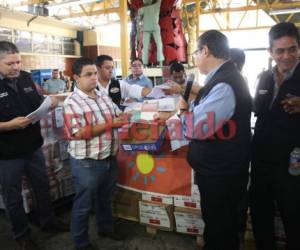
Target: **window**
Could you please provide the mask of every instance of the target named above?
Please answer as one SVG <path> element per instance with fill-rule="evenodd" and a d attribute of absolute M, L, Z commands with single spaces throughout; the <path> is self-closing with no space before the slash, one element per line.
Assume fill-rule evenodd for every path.
<path fill-rule="evenodd" d="M 31 35 L 31 32 L 23 31 L 18 31 L 16 30 L 14 31 L 15 35 L 15 43 L 16 45 L 22 53 L 23 52 L 32 53 Z"/>
<path fill-rule="evenodd" d="M 32 35 L 32 39 L 33 53 L 49 53 L 49 48 L 48 35 L 43 34 L 39 33 L 33 33 Z"/>
<path fill-rule="evenodd" d="M 41 54 L 64 55 L 75 55 L 75 46 L 73 38 L 66 37 L 62 37 L 40 33 L 31 32 L 27 31 L 16 30 L 0 27 L 0 41 L 7 41 L 14 42 L 20 51 L 20 52 Z"/>
<path fill-rule="evenodd" d="M 74 42 L 72 38 L 63 38 L 63 54 L 66 55 L 75 55 L 75 47 Z"/>
<path fill-rule="evenodd" d="M 12 42 L 12 30 L 4 28 L 1 28 L 0 26 L 0 40 L 3 41 L 8 41 Z"/>
<path fill-rule="evenodd" d="M 52 54 L 62 54 L 62 39 L 61 37 L 51 36 L 49 38 L 49 53 Z"/>

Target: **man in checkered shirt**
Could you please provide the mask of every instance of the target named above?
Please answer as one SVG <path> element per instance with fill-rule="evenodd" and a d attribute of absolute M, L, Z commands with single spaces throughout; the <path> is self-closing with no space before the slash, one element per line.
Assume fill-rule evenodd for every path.
<path fill-rule="evenodd" d="M 77 250 L 87 250 L 96 249 L 89 243 L 88 230 L 88 224 L 89 214 L 95 201 L 96 216 L 99 235 L 117 239 L 116 234 L 114 232 L 111 208 L 111 198 L 117 179 L 117 168 L 116 155 L 118 148 L 118 128 L 127 123 L 128 119 L 122 114 L 120 114 L 117 107 L 108 96 L 96 90 L 97 80 L 97 69 L 94 63 L 90 59 L 84 58 L 79 58 L 74 63 L 72 68 L 77 87 L 71 95 L 64 101 L 65 123 L 65 131 L 66 137 L 70 140 L 68 151 L 71 157 L 72 176 L 73 175 L 76 194 L 74 200 L 72 212 L 71 227 L 71 235 Z"/>

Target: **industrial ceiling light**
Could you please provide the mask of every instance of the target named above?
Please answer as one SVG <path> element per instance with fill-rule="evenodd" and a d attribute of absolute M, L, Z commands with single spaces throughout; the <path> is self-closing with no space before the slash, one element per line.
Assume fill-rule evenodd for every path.
<path fill-rule="evenodd" d="M 271 10 L 269 11 L 269 15 L 278 15 L 289 14 L 296 13 L 300 13 L 300 8 L 296 8 L 292 9 L 285 9 Z"/>

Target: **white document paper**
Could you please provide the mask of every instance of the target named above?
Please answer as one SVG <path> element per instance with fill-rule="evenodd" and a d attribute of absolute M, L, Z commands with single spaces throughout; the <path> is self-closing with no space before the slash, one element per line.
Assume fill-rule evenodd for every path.
<path fill-rule="evenodd" d="M 140 119 L 142 120 L 149 121 L 153 121 L 154 119 L 154 115 L 158 113 L 156 112 L 141 112 Z"/>
<path fill-rule="evenodd" d="M 165 97 L 167 98 L 162 98 L 158 100 L 148 100 L 144 102 L 149 103 L 154 103 L 158 102 L 158 111 L 175 111 L 176 108 L 175 99 L 174 97 Z"/>
<path fill-rule="evenodd" d="M 57 107 L 55 110 L 55 122 L 56 128 L 62 128 L 64 125 L 63 108 L 64 107 Z"/>
<path fill-rule="evenodd" d="M 52 103 L 51 98 L 50 96 L 47 96 L 44 100 L 40 107 L 28 115 L 26 117 L 32 120 L 32 124 L 33 124 L 40 120 L 49 113 L 51 106 Z"/>
<path fill-rule="evenodd" d="M 175 98 L 171 97 L 166 97 L 168 98 L 163 98 L 159 100 L 159 104 L 158 111 L 175 111 L 176 107 L 175 100 Z"/>
<path fill-rule="evenodd" d="M 161 87 L 155 86 L 157 87 L 152 88 L 151 92 L 147 95 L 148 98 L 152 98 L 156 99 L 161 98 L 166 96 L 164 92 L 163 92 Z"/>
<path fill-rule="evenodd" d="M 169 118 L 166 122 L 167 127 L 170 135 L 171 149 L 171 151 L 174 151 L 180 148 L 189 144 L 189 140 L 184 137 L 180 138 L 176 138 L 176 127 L 177 123 L 173 121 L 178 121 L 180 120 L 178 116 L 177 115 L 173 115 L 173 116 Z"/>
<path fill-rule="evenodd" d="M 160 84 L 162 85 L 158 85 L 155 87 L 162 89 L 171 89 L 171 86 L 168 84 Z"/>

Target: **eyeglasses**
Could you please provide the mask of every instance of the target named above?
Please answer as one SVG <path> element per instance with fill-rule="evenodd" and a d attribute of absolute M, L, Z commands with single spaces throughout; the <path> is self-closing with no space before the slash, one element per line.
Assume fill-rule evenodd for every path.
<path fill-rule="evenodd" d="M 97 76 L 97 72 L 88 72 L 82 75 L 80 75 L 80 77 L 89 78 L 93 76 Z"/>
<path fill-rule="evenodd" d="M 202 51 L 203 47 L 202 47 L 198 49 L 193 52 L 192 55 L 194 58 L 198 56 L 196 55 L 200 54 L 198 53 Z"/>
<path fill-rule="evenodd" d="M 132 64 L 131 67 L 134 68 L 140 68 L 144 65 L 140 64 Z"/>

